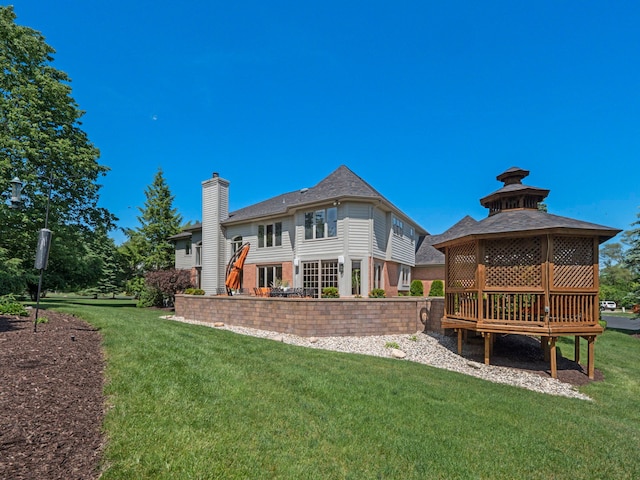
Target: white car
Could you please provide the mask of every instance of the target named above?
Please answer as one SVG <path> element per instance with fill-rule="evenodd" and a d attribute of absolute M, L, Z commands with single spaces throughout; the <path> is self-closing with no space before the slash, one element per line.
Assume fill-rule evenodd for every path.
<path fill-rule="evenodd" d="M 608 310 L 614 311 L 617 307 L 617 306 L 616 302 L 612 301 L 601 301 L 600 304 L 600 309 L 601 311 Z"/>

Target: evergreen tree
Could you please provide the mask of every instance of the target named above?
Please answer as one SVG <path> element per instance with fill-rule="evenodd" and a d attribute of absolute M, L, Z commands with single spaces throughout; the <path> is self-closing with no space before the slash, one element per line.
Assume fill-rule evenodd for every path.
<path fill-rule="evenodd" d="M 632 293 L 630 296 L 631 303 L 640 303 L 640 212 L 637 214 L 638 220 L 632 224 L 633 229 L 624 233 L 624 241 L 629 245 L 629 249 L 625 253 L 624 265 L 630 270 L 635 282 L 632 289 Z"/>
<path fill-rule="evenodd" d="M 441 280 L 434 280 L 431 285 L 429 293 L 430 298 L 431 297 L 436 296 L 434 297 L 439 297 L 444 296 L 444 282 Z"/>
<path fill-rule="evenodd" d="M 167 238 L 180 232 L 182 219 L 173 205 L 174 196 L 172 195 L 163 175 L 163 170 L 159 168 L 152 183 L 145 191 L 146 200 L 144 206 L 139 208 L 141 215 L 137 217 L 140 224 L 138 229 L 128 231 L 129 239 L 130 259 L 136 262 L 134 267 L 139 275 L 147 272 L 172 268 L 175 260 L 174 246 Z"/>
<path fill-rule="evenodd" d="M 92 250 L 98 254 L 101 260 L 100 274 L 96 286 L 95 291 L 103 295 L 110 295 L 113 297 L 124 290 L 125 272 L 125 265 L 123 259 L 116 246 L 114 240 L 108 237 L 105 231 L 98 231 L 96 235 Z"/>
<path fill-rule="evenodd" d="M 115 217 L 106 210 L 97 206 L 100 186 L 97 180 L 107 172 L 108 168 L 98 163 L 99 152 L 81 128 L 80 118 L 84 114 L 71 96 L 70 79 L 67 74 L 52 67 L 54 49 L 46 43 L 42 34 L 30 28 L 17 25 L 13 7 L 0 7 L 0 193 L 5 201 L 0 202 L 0 247 L 9 255 L 13 265 L 18 261 L 23 272 L 32 271 L 38 230 L 44 226 L 47 201 L 50 192 L 49 228 L 54 232 L 49 264 L 44 283 L 54 280 L 59 284 L 73 284 L 84 281 L 78 273 L 90 273 L 93 267 L 82 263 L 93 259 L 81 245 L 96 227 L 113 228 Z M 9 190 L 9 181 L 16 176 L 22 180 L 24 205 L 21 210 L 10 210 L 6 203 Z M 0 271 L 7 272 L 6 262 L 0 262 Z"/>

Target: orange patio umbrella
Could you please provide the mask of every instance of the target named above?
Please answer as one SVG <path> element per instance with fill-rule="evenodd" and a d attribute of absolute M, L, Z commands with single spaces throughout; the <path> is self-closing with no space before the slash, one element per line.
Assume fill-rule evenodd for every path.
<path fill-rule="evenodd" d="M 240 247 L 240 249 L 235 252 L 229 263 L 230 268 L 227 269 L 228 273 L 225 283 L 228 294 L 232 290 L 236 290 L 240 288 L 240 275 L 243 269 L 244 264 L 250 248 L 250 244 L 247 242 Z"/>

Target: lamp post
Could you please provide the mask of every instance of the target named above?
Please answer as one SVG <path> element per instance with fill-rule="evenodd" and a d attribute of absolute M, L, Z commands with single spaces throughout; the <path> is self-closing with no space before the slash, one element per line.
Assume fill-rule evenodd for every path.
<path fill-rule="evenodd" d="M 39 231 L 38 243 L 36 253 L 35 266 L 40 272 L 37 292 L 35 317 L 34 322 L 34 333 L 37 333 L 37 328 L 39 313 L 39 309 L 43 278 L 44 271 L 47 267 L 50 247 L 51 245 L 52 232 L 48 228 L 49 213 L 53 179 L 53 174 L 50 174 L 48 181 L 48 190 L 44 228 Z"/>

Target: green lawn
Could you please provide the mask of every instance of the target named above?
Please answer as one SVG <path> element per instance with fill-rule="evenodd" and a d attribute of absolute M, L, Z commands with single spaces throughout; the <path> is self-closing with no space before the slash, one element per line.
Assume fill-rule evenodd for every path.
<path fill-rule="evenodd" d="M 43 305 L 78 315 L 102 330 L 107 361 L 107 384 L 108 408 L 104 427 L 108 440 L 105 454 L 103 479 L 317 478 L 397 478 L 401 479 L 452 478 L 628 479 L 640 478 L 640 368 L 639 363 L 640 341 L 620 332 L 607 332 L 596 341 L 596 367 L 604 372 L 605 381 L 588 385 L 581 390 L 593 398 L 593 402 L 550 396 L 408 362 L 317 350 L 159 319 L 161 312 L 132 308 L 130 302 L 93 301 L 53 298 L 44 300 Z M 558 342 L 565 356 L 573 353 L 573 338 Z"/>

